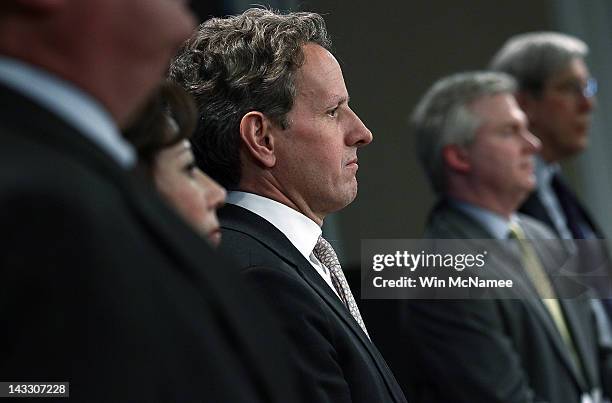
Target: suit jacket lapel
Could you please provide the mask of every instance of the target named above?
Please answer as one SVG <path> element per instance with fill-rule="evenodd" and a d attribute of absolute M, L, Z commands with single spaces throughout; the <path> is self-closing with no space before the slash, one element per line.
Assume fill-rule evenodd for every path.
<path fill-rule="evenodd" d="M 563 213 L 567 219 L 567 225 L 575 239 L 586 239 L 585 234 L 581 225 L 588 226 L 593 233 L 598 238 L 603 238 L 598 228 L 574 193 L 565 183 L 559 174 L 554 174 L 551 184 Z"/>
<path fill-rule="evenodd" d="M 563 204 L 571 203 L 576 210 L 579 217 L 568 218 L 569 221 L 579 218 L 583 220 L 589 226 L 599 240 L 605 238 L 600 229 L 593 220 L 589 213 L 578 199 L 574 193 L 564 182 L 560 175 L 556 175 L 556 188 L 555 192 L 565 215 L 567 211 L 563 208 Z M 519 209 L 520 212 L 535 218 L 543 222 L 558 235 L 557 229 L 543 204 L 538 196 L 538 193 L 534 190 Z"/>
<path fill-rule="evenodd" d="M 300 255 L 302 261 L 297 264 L 298 270 L 303 277 L 321 298 L 325 300 L 349 327 L 353 333 L 353 335 L 359 339 L 366 348 L 380 372 L 385 383 L 391 395 L 398 401 L 402 401 L 402 399 L 398 398 L 395 392 L 395 385 L 390 382 L 394 378 L 384 359 L 380 354 L 370 339 L 365 334 L 347 309 L 342 303 L 336 294 L 331 290 L 329 286 L 303 257 Z"/>
<path fill-rule="evenodd" d="M 582 328 L 584 321 L 579 320 L 579 315 L 584 315 L 577 310 L 575 305 L 571 304 L 568 300 L 560 299 L 559 301 L 565 314 L 565 319 L 570 330 L 576 351 L 580 362 L 581 368 L 576 368 L 577 378 L 582 381 L 582 386 L 584 390 L 588 390 L 588 385 L 593 385 L 596 381 L 597 367 L 597 362 L 592 361 L 584 358 L 592 356 L 590 352 L 593 341 L 588 339 Z"/>
<path fill-rule="evenodd" d="M 504 240 L 499 242 L 500 247 L 496 254 L 492 257 L 495 261 L 494 266 L 497 272 L 496 274 L 505 279 L 511 279 L 514 285 L 513 290 L 513 297 L 521 299 L 526 304 L 531 307 L 532 311 L 537 315 L 541 324 L 545 329 L 553 344 L 564 361 L 568 366 L 572 366 L 571 358 L 568 354 L 567 349 L 559 333 L 553 320 L 528 276 L 522 269 L 522 258 L 518 249 L 511 248 Z"/>
<path fill-rule="evenodd" d="M 348 310 L 329 286 L 306 260 L 300 255 L 301 261 L 293 261 L 294 265 L 298 268 L 298 272 L 304 279 L 315 291 L 341 318 L 346 324 L 348 324 L 354 335 L 362 341 L 366 346 L 370 347 L 372 344 L 356 322 Z"/>
<path fill-rule="evenodd" d="M 572 360 L 570 353 L 553 320 L 534 287 L 523 272 L 517 272 L 517 268 L 522 259 L 507 245 L 503 245 L 500 255 L 496 257 L 496 268 L 504 278 L 511 278 L 516 285 L 518 297 L 531 307 L 533 312 L 539 317 L 539 321 L 545 329 L 561 360 L 570 370 L 581 387 L 586 390 L 584 378 Z M 447 202 L 443 200 L 432 213 L 431 220 L 436 220 L 436 224 L 442 222 L 446 230 L 451 231 L 455 234 L 455 238 L 478 240 L 491 240 L 492 236 L 479 224 L 462 212 L 454 208 Z M 544 266 L 554 264 L 538 245 L 535 241 L 533 245 Z M 528 239 L 537 238 L 526 228 L 524 228 Z M 568 327 L 573 331 L 576 321 L 568 323 Z M 565 308 L 564 304 L 560 301 L 561 305 Z"/>
<path fill-rule="evenodd" d="M 291 243 L 283 233 L 266 220 L 256 214 L 236 205 L 228 204 L 219 211 L 222 227 L 244 233 L 256 239 L 288 264 L 296 268 L 297 273 L 313 290 L 339 317 L 351 330 L 354 336 L 359 339 L 371 356 L 382 376 L 391 394 L 399 401 L 390 382 L 389 376 L 392 376 L 382 357 L 335 293 L 310 264 Z"/>
<path fill-rule="evenodd" d="M 533 191 L 528 197 L 524 203 L 519 207 L 519 212 L 535 218 L 543 222 L 558 235 L 557 230 L 552 220 L 544 206 L 540 200 L 538 196 L 537 192 Z"/>
<path fill-rule="evenodd" d="M 535 300 L 528 300 L 534 305 L 538 305 L 541 309 L 538 310 L 541 316 L 546 317 L 546 327 L 556 349 L 562 359 L 574 375 L 577 382 L 583 390 L 587 390 L 586 380 L 582 371 L 576 364 L 565 342 L 561 336 L 553 319 L 544 305 L 542 300 L 538 298 Z M 534 246 L 544 268 L 555 270 L 562 266 L 561 258 L 552 253 L 566 253 L 561 245 L 555 250 L 543 247 L 551 240 L 545 240 L 537 243 L 538 235 L 533 233 L 528 226 L 525 230 L 527 238 L 537 240 L 531 244 Z M 575 335 L 580 332 L 580 321 L 576 320 L 575 315 L 575 306 L 562 298 L 559 298 L 558 301 L 562 309 L 567 327 L 573 337 L 574 346 L 580 360 L 585 361 L 581 358 L 588 356 L 584 350 L 584 340 L 580 340 L 580 346 Z M 555 286 L 558 295 L 564 296 L 564 291 Z"/>
<path fill-rule="evenodd" d="M 219 211 L 223 227 L 244 232 L 255 238 L 288 263 L 296 268 L 298 273 L 313 289 L 350 327 L 358 338 L 368 345 L 372 344 L 334 292 L 298 250 L 293 245 L 285 235 L 265 219 L 239 206 L 228 204 Z"/>

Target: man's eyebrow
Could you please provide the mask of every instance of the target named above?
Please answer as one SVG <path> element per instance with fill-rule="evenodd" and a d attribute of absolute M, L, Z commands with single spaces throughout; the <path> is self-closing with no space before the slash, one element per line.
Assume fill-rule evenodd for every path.
<path fill-rule="evenodd" d="M 344 104 L 348 104 L 348 103 L 350 100 L 350 96 L 331 96 L 328 101 L 329 105 L 333 105 L 334 106 Z"/>

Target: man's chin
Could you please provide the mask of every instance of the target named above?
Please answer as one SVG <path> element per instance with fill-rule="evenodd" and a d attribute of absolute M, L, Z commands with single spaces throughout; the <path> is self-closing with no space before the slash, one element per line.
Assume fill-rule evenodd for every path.
<path fill-rule="evenodd" d="M 567 145 L 562 156 L 561 160 L 568 158 L 574 157 L 585 151 L 589 144 L 589 140 L 586 134 L 578 138 L 572 143 Z"/>
<path fill-rule="evenodd" d="M 335 203 L 335 208 L 334 212 L 341 210 L 349 205 L 356 199 L 358 191 L 357 190 L 357 184 L 356 181 L 353 187 L 347 189 L 343 192 L 338 192 L 338 197 Z"/>
<path fill-rule="evenodd" d="M 576 147 L 576 153 L 582 152 L 583 151 L 588 147 L 589 143 L 589 138 L 588 133 L 586 133 L 579 139 L 581 140 L 577 142 Z"/>
<path fill-rule="evenodd" d="M 533 192 L 536 188 L 537 183 L 535 175 L 531 175 L 527 178 L 525 178 L 519 183 L 518 183 L 516 188 L 517 198 L 521 200 L 521 204 L 527 198 L 531 192 Z"/>
<path fill-rule="evenodd" d="M 526 180 L 521 187 L 520 191 L 516 193 L 518 193 L 518 197 L 520 201 L 519 205 L 523 203 L 531 193 L 535 190 L 536 186 L 536 182 L 535 178 L 532 180 Z"/>

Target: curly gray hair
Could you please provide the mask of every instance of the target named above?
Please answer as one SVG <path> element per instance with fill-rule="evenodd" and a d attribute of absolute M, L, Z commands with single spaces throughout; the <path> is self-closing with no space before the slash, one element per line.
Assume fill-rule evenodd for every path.
<path fill-rule="evenodd" d="M 183 86 L 195 97 L 200 116 L 198 127 L 192 138 L 193 147 L 198 163 L 202 169 L 226 187 L 233 188 L 239 183 L 241 175 L 239 152 L 240 138 L 239 128 L 242 117 L 250 111 L 260 111 L 285 130 L 290 126 L 286 116 L 292 108 L 296 94 L 295 76 L 297 70 L 304 63 L 303 44 L 315 43 L 329 50 L 331 46 L 323 18 L 316 13 L 302 12 L 283 14 L 267 9 L 252 8 L 239 15 L 225 18 L 214 18 L 203 23 L 195 34 L 183 47 L 173 62 L 169 72 L 170 78 Z"/>

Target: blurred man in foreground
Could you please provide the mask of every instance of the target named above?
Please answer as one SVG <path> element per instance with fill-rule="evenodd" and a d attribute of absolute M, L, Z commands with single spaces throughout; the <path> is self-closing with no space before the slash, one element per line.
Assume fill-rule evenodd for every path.
<path fill-rule="evenodd" d="M 256 300 L 248 296 L 226 262 L 213 255 L 208 245 L 160 201 L 151 188 L 130 172 L 136 163 L 133 148 L 119 135 L 119 128 L 126 126 L 162 78 L 176 49 L 191 33 L 195 23 L 184 1 L 158 0 L 4 0 L 0 5 L 0 212 L 0 274 L 0 312 L 4 322 L 0 345 L 0 380 L 4 382 L 69 382 L 70 401 L 92 402 L 293 401 L 291 373 L 283 357 L 283 342 L 277 329 L 262 316 Z"/>

